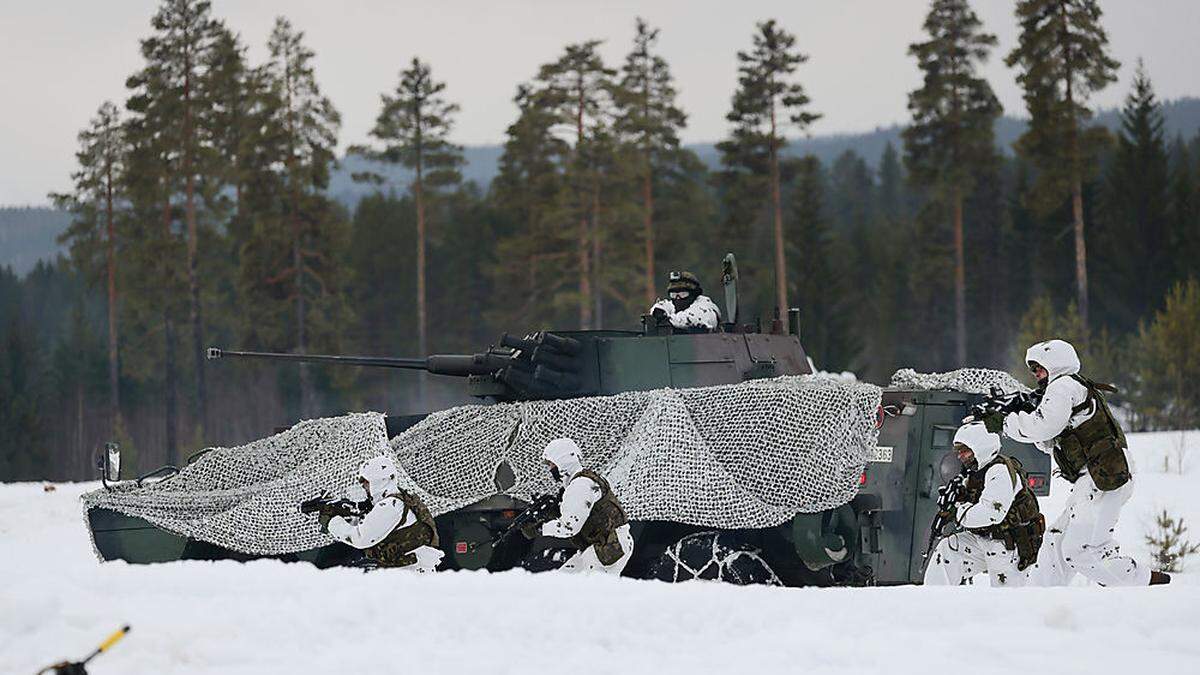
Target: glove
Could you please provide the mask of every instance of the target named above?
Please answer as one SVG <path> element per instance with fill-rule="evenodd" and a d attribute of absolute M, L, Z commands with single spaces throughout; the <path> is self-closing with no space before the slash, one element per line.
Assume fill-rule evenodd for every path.
<path fill-rule="evenodd" d="M 328 511 L 322 511 L 319 516 L 319 528 L 320 532 L 328 534 L 329 533 L 328 528 L 329 523 L 335 515 Z"/>
<path fill-rule="evenodd" d="M 1005 417 L 1003 413 L 997 411 L 991 413 L 984 417 L 982 421 L 989 433 L 1000 433 L 1003 429 Z"/>
<path fill-rule="evenodd" d="M 659 299 L 652 307 L 651 315 L 657 319 L 664 319 L 670 316 L 673 311 L 674 307 L 670 300 L 664 299 Z"/>

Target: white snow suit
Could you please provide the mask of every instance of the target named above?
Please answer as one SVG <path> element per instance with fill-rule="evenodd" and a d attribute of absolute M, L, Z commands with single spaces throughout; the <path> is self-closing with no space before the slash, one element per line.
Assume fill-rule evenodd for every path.
<path fill-rule="evenodd" d="M 1121 509 L 1132 494 L 1134 481 L 1130 480 L 1116 490 L 1100 491 L 1084 468 L 1084 473 L 1074 484 L 1063 513 L 1047 530 L 1037 564 L 1026 570 L 1030 583 L 1043 586 L 1066 585 L 1077 572 L 1103 586 L 1136 586 L 1149 584 L 1151 569 L 1128 557 L 1121 556 L 1113 534 Z M 1020 442 L 1031 443 L 1049 455 L 1053 452 L 1056 438 L 1065 430 L 1076 427 L 1098 413 L 1094 406 L 1073 414 L 1072 410 L 1088 399 L 1088 389 L 1070 376 L 1079 372 L 1080 362 L 1073 347 L 1063 340 L 1051 340 L 1033 345 L 1027 352 L 1025 361 L 1040 364 L 1049 374 L 1042 401 L 1032 413 L 1019 412 L 1008 415 L 1004 423 L 1004 434 Z"/>
<path fill-rule="evenodd" d="M 346 518 L 336 516 L 329 520 L 328 533 L 336 539 L 359 549 L 368 549 L 380 543 L 397 529 L 415 524 L 418 516 L 400 499 L 397 481 L 398 471 L 393 461 L 387 457 L 377 457 L 364 463 L 360 470 L 360 477 L 367 482 L 367 490 L 373 501 L 372 509 L 360 518 Z M 445 552 L 430 546 L 420 546 L 410 552 L 417 558 L 417 563 L 401 568 L 421 572 L 432 572 L 440 562 Z"/>
<path fill-rule="evenodd" d="M 965 579 L 986 572 L 989 576 L 993 587 L 1012 587 L 1024 585 L 1025 576 L 1018 568 L 1018 555 L 1016 550 L 1006 550 L 1004 542 L 966 530 L 945 537 L 939 542 L 925 571 L 924 585 L 958 585 Z M 955 521 L 964 528 L 983 528 L 998 524 L 1005 519 L 1021 486 L 1014 483 L 1008 467 L 1003 462 L 996 462 L 984 473 L 984 486 L 977 503 L 960 503 L 956 505 Z M 977 422 L 964 425 L 956 433 L 953 443 L 966 445 L 973 451 L 979 466 L 985 466 L 997 456 L 1001 443 L 999 435 L 987 432 L 983 424 Z"/>
<path fill-rule="evenodd" d="M 716 331 L 720 320 L 720 311 L 716 304 L 706 295 L 699 295 L 684 311 L 676 311 L 674 304 L 670 299 L 660 299 L 651 308 L 651 313 L 659 309 L 663 310 L 672 326 L 681 329 L 694 329 L 703 328 L 710 332 Z"/>
<path fill-rule="evenodd" d="M 570 539 L 580 533 L 591 514 L 593 508 L 603 495 L 601 485 L 586 476 L 577 475 L 583 470 L 580 450 L 574 440 L 561 438 L 550 442 L 543 451 L 543 457 L 558 468 L 561 480 L 565 487 L 560 505 L 560 517 L 544 524 L 540 532 L 545 536 Z M 633 549 L 633 541 L 629 524 L 625 523 L 616 528 L 616 534 L 623 552 L 620 558 L 608 566 L 601 563 L 594 546 L 589 546 L 570 558 L 559 570 L 571 572 L 599 570 L 609 574 L 620 575 L 631 556 Z"/>

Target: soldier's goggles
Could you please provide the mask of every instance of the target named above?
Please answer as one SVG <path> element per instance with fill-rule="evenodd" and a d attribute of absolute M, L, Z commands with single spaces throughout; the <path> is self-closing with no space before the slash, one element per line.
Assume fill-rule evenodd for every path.
<path fill-rule="evenodd" d="M 671 300 L 684 299 L 690 295 L 690 291 L 669 291 L 668 296 Z"/>

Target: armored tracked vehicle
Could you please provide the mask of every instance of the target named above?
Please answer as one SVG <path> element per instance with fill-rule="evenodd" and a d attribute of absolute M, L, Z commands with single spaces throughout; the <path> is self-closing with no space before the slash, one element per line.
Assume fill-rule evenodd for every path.
<path fill-rule="evenodd" d="M 889 584 L 920 582 L 923 566 L 922 555 L 939 487 L 960 470 L 950 443 L 956 428 L 980 396 L 950 391 L 885 388 L 878 414 L 879 441 L 862 474 L 857 496 L 847 504 L 818 514 L 800 514 L 772 528 L 723 530 L 667 521 L 633 521 L 635 550 L 624 575 L 675 581 L 697 578 L 719 579 L 735 583 L 776 583 L 790 585 Z M 661 389 L 711 386 L 813 372 L 799 339 L 799 311 L 789 312 L 787 332 L 779 319 L 767 326 L 737 323 L 736 267 L 730 254 L 725 260 L 726 322 L 714 333 L 682 333 L 647 315 L 640 331 L 542 331 L 521 337 L 503 335 L 496 346 L 474 355 L 437 355 L 416 359 L 278 354 L 210 349 L 209 358 L 254 358 L 343 365 L 421 369 L 434 374 L 465 378 L 468 392 L 488 402 L 565 399 Z M 491 543 L 528 504 L 503 493 L 514 481 L 502 465 L 495 475 L 496 495 L 437 517 L 446 568 L 503 570 L 519 565 L 537 567 L 555 542 L 513 537 L 494 549 Z M 91 508 L 87 515 L 97 551 L 104 558 L 149 563 L 181 559 L 248 559 L 254 557 L 166 531 L 141 519 L 104 508 Z M 1004 451 L 1023 462 L 1036 493 L 1049 494 L 1049 461 L 1041 452 L 1006 441 Z M 353 563 L 362 553 L 337 543 L 280 558 L 326 566 Z M 394 438 L 426 416 L 388 416 L 387 435 Z M 166 467 L 137 480 L 170 480 L 177 469 Z M 119 458 L 110 452 L 109 470 Z"/>

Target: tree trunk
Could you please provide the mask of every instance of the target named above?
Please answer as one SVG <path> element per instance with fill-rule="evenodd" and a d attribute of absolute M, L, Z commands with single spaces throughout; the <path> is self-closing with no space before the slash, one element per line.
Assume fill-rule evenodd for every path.
<path fill-rule="evenodd" d="M 106 254 L 108 335 L 109 418 L 109 438 L 115 438 L 121 426 L 120 419 L 121 414 L 119 388 L 118 338 L 117 311 L 117 293 L 115 263 L 115 230 L 113 200 L 113 184 L 112 169 L 111 165 L 106 168 L 106 221 L 107 231 Z"/>
<path fill-rule="evenodd" d="M 286 165 L 291 196 L 291 205 L 289 215 L 292 234 L 292 251 L 293 279 L 296 307 L 296 353 L 302 354 L 306 353 L 306 311 L 303 284 L 303 261 L 301 251 L 301 229 L 300 216 L 301 194 L 296 173 L 296 153 L 297 135 L 295 118 L 296 112 L 293 106 L 293 76 L 290 63 L 285 71 L 285 104 L 287 112 L 288 153 Z M 312 396 L 310 373 L 306 364 L 300 364 L 298 370 L 300 394 L 300 419 L 307 419 L 311 416 Z"/>
<path fill-rule="evenodd" d="M 425 208 L 423 196 L 423 172 L 421 151 L 418 146 L 414 188 L 417 216 L 417 249 L 416 253 L 417 295 L 418 353 L 421 358 L 429 354 L 428 340 L 426 295 L 426 231 Z M 418 373 L 418 395 L 421 402 L 425 401 L 428 374 L 425 370 Z"/>
<path fill-rule="evenodd" d="M 579 229 L 578 254 L 579 260 L 580 330 L 591 329 L 592 319 L 592 295 L 590 253 L 590 229 L 583 198 L 583 191 L 580 189 L 578 202 L 579 212 Z M 584 138 L 584 129 L 583 116 L 585 104 L 585 94 L 582 74 L 579 74 L 577 80 L 577 99 L 576 120 L 577 140 L 575 149 L 576 169 L 581 167 L 579 156 Z"/>
<path fill-rule="evenodd" d="M 302 280 L 301 234 L 298 214 L 295 211 L 299 196 L 293 193 L 292 232 L 292 262 L 294 270 L 294 291 L 296 298 L 296 353 L 302 354 L 306 353 L 306 311 Z M 299 369 L 300 393 L 300 419 L 308 419 L 311 415 L 311 407 L 312 399 L 310 374 L 306 364 L 300 364 Z"/>
<path fill-rule="evenodd" d="M 1070 49 L 1071 41 L 1069 34 L 1066 2 L 1058 6 L 1062 23 L 1062 33 L 1060 43 L 1067 69 L 1065 73 L 1065 102 L 1070 121 L 1068 129 L 1068 147 L 1072 186 L 1072 205 L 1074 224 L 1076 262 L 1077 308 L 1086 335 L 1088 324 L 1088 300 L 1086 260 L 1082 196 L 1082 161 L 1078 126 L 1073 95 L 1073 72 L 1070 68 L 1070 60 L 1067 56 Z"/>
<path fill-rule="evenodd" d="M 164 369 L 166 441 L 165 445 L 166 463 L 178 466 L 177 423 L 177 387 L 175 373 L 175 330 L 174 321 L 170 316 L 170 309 L 164 309 L 164 338 L 165 344 Z"/>
<path fill-rule="evenodd" d="M 955 265 L 954 283 L 955 288 L 956 364 L 961 367 L 966 366 L 967 353 L 966 308 L 964 244 L 963 219 L 963 197 L 961 189 L 955 188 L 953 194 L 953 230 Z"/>
<path fill-rule="evenodd" d="M 185 177 L 185 213 L 187 232 L 187 259 L 189 294 L 189 322 L 191 326 L 196 406 L 195 412 L 202 438 L 207 437 L 207 411 L 203 329 L 198 276 L 198 238 L 195 203 L 195 177 L 193 167 L 194 127 L 191 94 L 191 56 L 189 51 L 185 56 L 185 64 L 183 99 L 183 169 Z"/>
<path fill-rule="evenodd" d="M 593 293 L 594 311 L 593 315 L 594 327 L 599 328 L 603 327 L 603 285 L 601 279 L 601 271 L 603 256 L 603 243 L 601 235 L 600 212 L 599 185 L 594 183 L 592 192 L 591 221 L 592 256 L 593 260 L 592 271 L 594 281 L 592 287 Z"/>
<path fill-rule="evenodd" d="M 1088 281 L 1086 263 L 1086 251 L 1081 180 L 1076 179 L 1072 186 L 1072 200 L 1074 223 L 1074 232 L 1076 263 L 1077 300 L 1080 319 L 1086 332 L 1088 325 Z"/>
<path fill-rule="evenodd" d="M 77 440 L 77 456 L 81 458 L 87 458 L 88 452 L 85 443 L 84 414 L 84 395 L 82 377 L 76 380 L 76 412 Z M 71 476 L 63 476 L 63 478 L 71 479 Z"/>
<path fill-rule="evenodd" d="M 165 442 L 165 459 L 167 464 L 177 464 L 178 451 L 177 444 L 177 426 L 175 364 L 175 329 L 169 299 L 164 299 L 163 308 L 164 334 L 164 397 L 166 437 Z M 165 241 L 171 241 L 173 235 L 171 231 L 170 176 L 164 176 L 164 202 L 162 215 Z M 161 261 L 164 285 L 170 285 L 172 270 L 169 261 Z M 137 473 L 135 466 L 133 474 Z"/>
<path fill-rule="evenodd" d="M 653 204 L 651 168 L 648 163 L 643 183 L 644 232 L 645 240 L 645 281 L 646 307 L 652 306 L 656 299 L 655 276 L 655 267 L 654 236 L 652 214 L 653 216 Z"/>
<path fill-rule="evenodd" d="M 776 113 L 773 99 L 770 108 L 771 131 L 769 136 L 771 197 L 772 201 L 774 227 L 775 263 L 776 286 L 778 318 L 782 320 L 783 331 L 788 331 L 787 318 L 788 307 L 786 269 L 780 187 L 780 181 L 776 135 Z"/>

